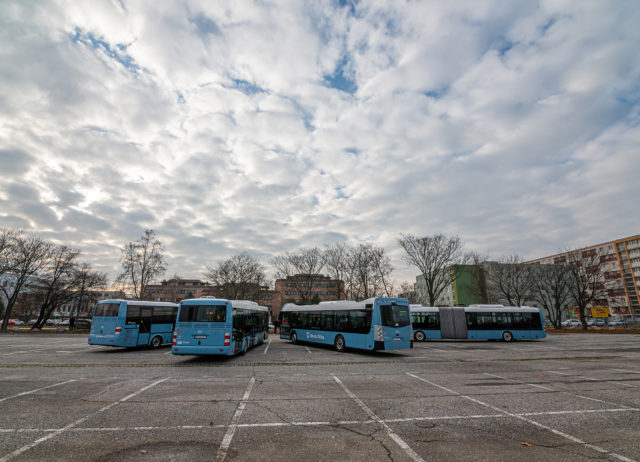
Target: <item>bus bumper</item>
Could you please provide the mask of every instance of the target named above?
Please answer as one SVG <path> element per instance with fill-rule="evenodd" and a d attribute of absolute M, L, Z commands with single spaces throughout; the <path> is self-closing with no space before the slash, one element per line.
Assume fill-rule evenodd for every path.
<path fill-rule="evenodd" d="M 171 350 L 172 355 L 219 355 L 232 356 L 234 353 L 232 346 L 194 346 L 172 345 Z"/>
<path fill-rule="evenodd" d="M 120 336 L 112 335 L 102 335 L 90 334 L 88 338 L 88 345 L 114 346 L 119 346 Z"/>

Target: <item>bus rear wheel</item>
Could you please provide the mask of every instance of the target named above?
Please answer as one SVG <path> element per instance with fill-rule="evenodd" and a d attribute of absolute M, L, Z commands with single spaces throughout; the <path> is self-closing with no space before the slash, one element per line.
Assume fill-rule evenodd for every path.
<path fill-rule="evenodd" d="M 415 340 L 421 342 L 425 341 L 425 334 L 421 331 L 417 331 L 414 336 L 415 336 Z"/>
<path fill-rule="evenodd" d="M 294 344 L 298 343 L 297 342 L 297 336 L 296 332 L 292 332 L 291 335 L 291 342 Z"/>
<path fill-rule="evenodd" d="M 151 341 L 150 345 L 152 349 L 156 349 L 160 347 L 162 344 L 162 338 L 159 336 L 155 336 Z"/>
<path fill-rule="evenodd" d="M 502 334 L 502 340 L 506 342 L 510 342 L 514 340 L 512 332 L 506 331 Z"/>
<path fill-rule="evenodd" d="M 336 351 L 340 352 L 344 352 L 344 351 L 346 347 L 344 339 L 341 335 L 338 335 L 335 339 L 334 343 Z"/>

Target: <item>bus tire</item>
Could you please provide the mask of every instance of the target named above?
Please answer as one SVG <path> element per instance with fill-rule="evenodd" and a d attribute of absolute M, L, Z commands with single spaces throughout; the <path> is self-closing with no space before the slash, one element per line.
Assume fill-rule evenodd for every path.
<path fill-rule="evenodd" d="M 423 342 L 424 342 L 426 338 L 425 334 L 421 331 L 417 331 L 414 335 L 416 341 Z"/>
<path fill-rule="evenodd" d="M 506 331 L 502 333 L 502 340 L 506 342 L 512 342 L 514 339 L 512 332 Z"/>
<path fill-rule="evenodd" d="M 150 343 L 150 347 L 153 349 L 155 349 L 159 348 L 162 344 L 162 339 L 160 336 L 157 336 L 153 337 Z"/>
<path fill-rule="evenodd" d="M 344 352 L 345 351 L 346 345 L 344 339 L 341 335 L 337 335 L 335 339 L 334 344 L 336 351 L 340 352 Z"/>
<path fill-rule="evenodd" d="M 295 331 L 293 332 L 292 332 L 290 337 L 293 344 L 296 344 L 297 342 L 297 335 Z"/>

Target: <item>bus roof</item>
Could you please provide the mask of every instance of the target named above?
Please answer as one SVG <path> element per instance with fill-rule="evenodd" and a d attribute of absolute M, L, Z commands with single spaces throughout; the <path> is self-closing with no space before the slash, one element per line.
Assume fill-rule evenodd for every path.
<path fill-rule="evenodd" d="M 176 307 L 179 305 L 175 303 L 165 302 L 150 301 L 136 300 L 114 299 L 109 299 L 107 300 L 101 300 L 97 302 L 98 304 L 107 303 L 120 303 L 124 302 L 128 305 L 140 305 L 167 306 Z"/>
<path fill-rule="evenodd" d="M 230 300 L 210 297 L 201 297 L 203 298 L 186 299 L 182 301 L 182 304 L 187 305 L 224 305 L 231 302 L 232 307 L 236 308 L 249 309 L 259 311 L 270 311 L 267 307 L 259 305 L 259 304 L 253 301 L 245 300 Z"/>
<path fill-rule="evenodd" d="M 539 312 L 539 308 L 524 306 L 520 307 L 497 305 L 472 305 L 467 307 L 459 307 L 464 309 L 465 312 Z M 451 308 L 449 307 L 427 307 L 417 304 L 410 305 L 410 312 L 439 312 L 439 308 Z"/>

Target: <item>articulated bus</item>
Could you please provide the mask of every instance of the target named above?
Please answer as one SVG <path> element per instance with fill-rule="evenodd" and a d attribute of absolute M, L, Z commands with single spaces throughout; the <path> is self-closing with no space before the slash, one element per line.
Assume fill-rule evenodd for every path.
<path fill-rule="evenodd" d="M 196 299 L 188 299 L 181 302 L 173 338 L 172 355 L 222 355 L 231 356 L 238 353 L 245 354 L 248 349 L 265 341 L 268 336 L 268 308 L 251 301 L 218 299 L 211 297 L 204 297 Z"/>
<path fill-rule="evenodd" d="M 342 352 L 347 348 L 370 350 L 392 350 L 412 348 L 410 312 L 407 299 L 399 298 L 373 298 L 362 302 L 346 301 L 321 302 L 317 305 L 305 305 L 285 304 L 280 313 L 280 338 L 289 339 L 295 344 L 301 341 L 333 345 L 338 352 Z"/>
<path fill-rule="evenodd" d="M 544 321 L 541 310 L 534 307 L 506 307 L 502 305 L 472 305 L 468 307 L 424 307 L 420 305 L 410 305 L 414 339 L 420 341 L 442 339 L 477 339 L 510 341 L 517 340 L 545 338 Z"/>
<path fill-rule="evenodd" d="M 104 300 L 97 303 L 94 310 L 88 342 L 92 345 L 102 345 L 118 347 L 133 347 L 145 345 L 157 348 L 163 344 L 170 343 L 176 320 L 178 305 L 173 303 L 145 301 L 113 300 Z"/>

